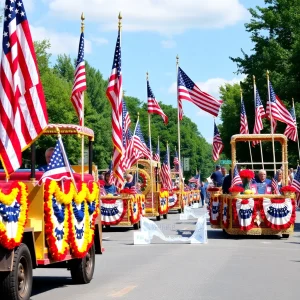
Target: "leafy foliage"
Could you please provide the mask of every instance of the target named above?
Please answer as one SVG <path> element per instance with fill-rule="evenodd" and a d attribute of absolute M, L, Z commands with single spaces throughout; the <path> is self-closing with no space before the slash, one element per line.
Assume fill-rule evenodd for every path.
<path fill-rule="evenodd" d="M 45 41 L 35 42 L 35 46 L 40 74 L 47 102 L 47 106 L 50 123 L 65 123 L 78 124 L 78 119 L 70 99 L 73 81 L 75 60 L 74 63 L 68 55 L 59 55 L 54 66 L 50 66 L 49 41 Z M 100 169 L 108 167 L 112 154 L 111 127 L 111 109 L 110 104 L 106 97 L 105 92 L 107 85 L 107 80 L 104 79 L 101 73 L 86 62 L 87 91 L 85 93 L 85 126 L 92 128 L 95 134 L 94 153 L 94 162 Z M 181 157 L 190 157 L 190 171 L 183 174 L 187 179 L 200 169 L 202 178 L 208 177 L 213 168 L 211 144 L 210 146 L 198 131 L 196 124 L 192 122 L 189 118 L 185 117 L 181 123 Z M 159 115 L 151 115 L 152 146 L 154 151 L 156 150 L 158 135 L 160 140 L 161 157 L 165 155 L 167 141 L 171 150 L 171 166 L 173 166 L 173 159 L 178 140 L 177 121 L 177 109 L 171 106 L 160 103 L 161 107 L 169 117 L 169 123 L 166 127 Z M 148 121 L 147 104 L 134 97 L 128 96 L 124 96 L 132 122 L 131 126 L 133 131 L 139 113 L 142 131 L 146 140 L 148 140 Z M 63 138 L 67 153 L 71 164 L 77 164 L 80 158 L 80 142 L 77 136 L 64 136 Z M 44 150 L 55 144 L 55 137 L 49 136 L 42 136 L 37 142 L 37 164 L 44 164 Z M 24 155 L 25 159 L 30 157 L 30 151 L 27 150 Z"/>

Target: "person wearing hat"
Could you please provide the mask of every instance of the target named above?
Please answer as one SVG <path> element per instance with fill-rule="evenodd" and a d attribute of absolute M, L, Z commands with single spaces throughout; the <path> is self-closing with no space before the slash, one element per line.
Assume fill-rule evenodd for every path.
<path fill-rule="evenodd" d="M 211 178 L 213 182 L 216 187 L 221 187 L 222 185 L 223 179 L 223 175 L 221 171 L 221 166 L 219 165 L 217 165 L 215 169 L 215 171 L 211 176 Z"/>

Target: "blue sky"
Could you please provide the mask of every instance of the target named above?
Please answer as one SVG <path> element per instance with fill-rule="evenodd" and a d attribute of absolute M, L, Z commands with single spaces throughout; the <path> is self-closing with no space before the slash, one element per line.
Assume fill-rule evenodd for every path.
<path fill-rule="evenodd" d="M 150 85 L 157 99 L 166 104 L 177 105 L 176 98 L 176 54 L 180 56 L 180 66 L 194 82 L 198 83 L 200 88 L 218 98 L 219 86 L 227 82 L 231 83 L 240 81 L 243 77 L 235 75 L 236 66 L 228 57 L 241 55 L 241 48 L 248 54 L 253 46 L 243 24 L 250 21 L 250 15 L 246 9 L 257 5 L 264 6 L 264 0 L 23 0 L 31 27 L 34 40 L 50 39 L 54 61 L 57 54 L 67 53 L 74 59 L 77 55 L 80 30 L 80 20 L 81 12 L 85 13 L 85 59 L 106 77 L 110 75 L 117 33 L 117 17 L 120 10 L 123 16 L 122 39 L 122 59 L 123 87 L 127 95 L 134 96 L 146 102 L 146 72 L 149 72 Z M 208 142 L 212 142 L 213 130 L 213 118 L 190 103 L 183 103 L 184 114 L 196 123 L 202 135 L 206 138 Z"/>

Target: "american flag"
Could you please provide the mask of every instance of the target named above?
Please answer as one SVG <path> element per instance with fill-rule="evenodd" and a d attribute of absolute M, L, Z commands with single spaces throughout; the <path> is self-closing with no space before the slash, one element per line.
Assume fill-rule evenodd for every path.
<path fill-rule="evenodd" d="M 164 113 L 157 101 L 153 93 L 148 80 L 147 81 L 147 86 L 148 104 L 148 113 L 151 114 L 157 114 L 161 116 L 163 120 L 166 125 L 168 124 L 168 118 Z"/>
<path fill-rule="evenodd" d="M 269 82 L 270 92 L 270 101 L 267 102 L 267 114 L 269 118 L 271 118 L 271 114 L 274 121 L 272 125 L 273 127 L 273 132 L 275 132 L 275 128 L 276 121 L 280 121 L 287 124 L 287 126 L 286 130 L 288 130 L 288 134 L 289 134 L 288 138 L 292 139 L 296 134 L 296 128 L 295 123 L 291 115 L 283 103 L 275 93 L 272 86 L 271 82 Z"/>
<path fill-rule="evenodd" d="M 232 187 L 236 185 L 242 184 L 242 181 L 240 176 L 239 173 L 237 166 L 236 164 L 234 168 L 232 183 L 231 184 Z"/>
<path fill-rule="evenodd" d="M 260 134 L 260 132 L 263 128 L 263 126 L 262 119 L 266 117 L 266 114 L 261 100 L 257 89 L 255 85 L 255 122 L 253 132 L 253 134 Z M 258 144 L 260 142 L 258 141 L 253 141 L 252 144 L 254 146 Z"/>
<path fill-rule="evenodd" d="M 191 102 L 197 106 L 201 109 L 216 117 L 218 116 L 219 111 L 222 101 L 216 99 L 210 95 L 200 90 L 198 86 L 192 81 L 180 67 L 178 67 L 178 95 L 179 119 L 182 120 L 183 116 L 182 104 L 182 100 L 186 100 Z"/>
<path fill-rule="evenodd" d="M 144 147 L 144 153 L 143 153 L 146 158 L 151 159 L 151 153 L 149 147 L 146 143 L 140 126 L 140 124 L 138 121 L 136 128 L 136 134 L 139 138 L 142 143 L 143 143 Z M 150 143 L 150 140 L 149 141 Z"/>
<path fill-rule="evenodd" d="M 72 171 L 67 157 L 61 137 L 58 137 L 58 139 L 55 146 L 54 151 L 51 157 L 49 165 L 47 167 L 45 172 L 39 181 L 39 185 L 47 179 L 56 180 L 54 181 L 59 181 L 63 179 L 72 179 L 74 180 L 72 175 Z"/>
<path fill-rule="evenodd" d="M 291 186 L 293 186 L 299 194 L 300 190 L 300 166 L 298 166 L 297 169 L 297 171 L 292 182 Z"/>
<path fill-rule="evenodd" d="M 161 181 L 162 183 L 162 187 L 168 190 L 171 190 L 172 188 L 172 182 L 170 170 L 168 158 L 168 150 L 167 152 L 164 159 L 161 169 L 160 174 Z"/>
<path fill-rule="evenodd" d="M 288 125 L 285 130 L 284 134 L 289 138 L 294 141 L 297 141 L 298 138 L 297 133 L 297 128 L 296 117 L 294 108 L 293 106 L 290 110 L 290 114 L 294 122 L 294 126 L 296 127 L 292 127 Z"/>
<path fill-rule="evenodd" d="M 214 129 L 213 146 L 213 160 L 216 161 L 218 160 L 221 153 L 224 147 L 223 143 L 220 136 L 218 129 L 215 122 L 214 123 Z"/>
<path fill-rule="evenodd" d="M 278 175 L 277 172 L 273 178 L 272 177 L 272 182 L 271 184 L 273 189 L 273 193 L 276 194 L 280 194 L 278 186 Z"/>
<path fill-rule="evenodd" d="M 175 151 L 175 154 L 173 162 L 176 173 L 177 172 L 179 171 L 179 161 L 177 151 Z"/>
<path fill-rule="evenodd" d="M 131 122 L 130 116 L 125 102 L 123 98 L 122 103 L 122 134 L 123 146 L 125 150 L 128 142 L 128 132 L 130 128 Z"/>
<path fill-rule="evenodd" d="M 0 107 L 0 154 L 2 163 L 7 176 L 17 170 L 22 165 L 22 151 L 29 147 L 32 142 L 43 132 L 48 123 L 48 117 L 45 99 L 42 86 L 39 75 L 29 24 L 22 0 L 15 1 L 11 1 L 5 0 L 3 32 L 1 65 L 0 74 L 1 78 L 0 93 L 1 102 Z"/>
<path fill-rule="evenodd" d="M 157 148 L 155 154 L 154 152 L 153 159 L 156 161 L 160 161 L 160 154 L 159 139 L 158 141 Z"/>
<path fill-rule="evenodd" d="M 114 150 L 113 157 L 113 167 L 117 182 L 122 185 L 124 181 L 123 175 L 120 171 L 119 164 L 123 155 L 124 149 L 123 144 L 122 121 L 122 110 L 123 106 L 122 95 L 122 84 L 121 61 L 121 55 L 120 34 L 119 30 L 116 44 L 114 58 L 111 75 L 110 75 L 108 87 L 106 91 L 106 94 L 111 104 L 112 110 L 112 138 Z"/>
<path fill-rule="evenodd" d="M 80 36 L 80 40 L 79 44 L 78 55 L 77 59 L 75 72 L 74 77 L 74 81 L 72 91 L 71 100 L 72 102 L 79 119 L 79 125 L 83 127 L 83 118 L 84 114 L 83 101 L 82 96 L 83 98 L 83 93 L 86 89 L 86 73 L 85 69 L 84 52 L 84 33 L 82 32 Z"/>
<path fill-rule="evenodd" d="M 244 103 L 243 99 L 241 99 L 241 104 L 240 121 L 240 134 L 249 134 L 248 124 L 247 119 Z"/>

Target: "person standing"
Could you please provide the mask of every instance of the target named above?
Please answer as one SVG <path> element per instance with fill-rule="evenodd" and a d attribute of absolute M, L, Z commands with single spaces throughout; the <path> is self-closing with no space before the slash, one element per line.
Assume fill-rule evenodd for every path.
<path fill-rule="evenodd" d="M 222 186 L 223 178 L 223 174 L 222 174 L 220 165 L 217 165 L 215 169 L 215 171 L 211 176 L 211 178 L 213 182 L 216 187 L 220 187 Z"/>

